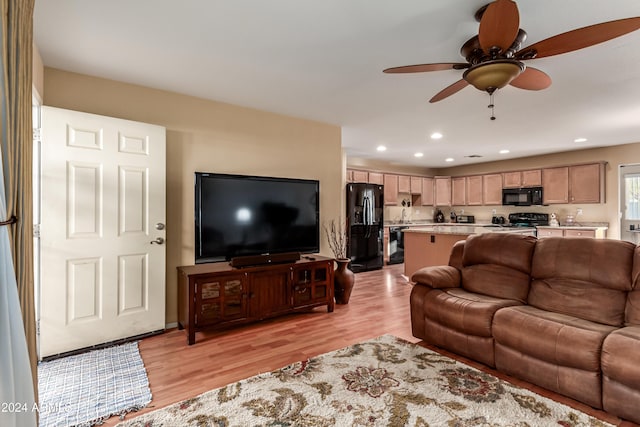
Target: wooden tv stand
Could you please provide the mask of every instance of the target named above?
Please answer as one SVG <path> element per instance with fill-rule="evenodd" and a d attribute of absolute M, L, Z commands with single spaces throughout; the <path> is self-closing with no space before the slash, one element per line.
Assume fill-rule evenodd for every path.
<path fill-rule="evenodd" d="M 233 268 L 226 262 L 202 264 L 177 267 L 178 273 L 178 328 L 187 330 L 187 341 L 189 345 L 195 344 L 195 332 L 205 328 L 221 328 L 261 320 L 267 318 L 326 305 L 329 313 L 334 311 L 334 288 L 333 283 L 334 259 L 320 256 L 304 256 L 294 263 L 270 264 L 241 268 Z"/>

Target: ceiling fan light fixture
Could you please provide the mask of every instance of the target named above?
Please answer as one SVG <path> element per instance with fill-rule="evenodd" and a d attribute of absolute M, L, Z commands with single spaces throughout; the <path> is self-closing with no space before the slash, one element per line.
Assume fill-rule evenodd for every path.
<path fill-rule="evenodd" d="M 511 60 L 493 60 L 472 66 L 464 72 L 463 77 L 466 81 L 481 91 L 492 93 L 496 90 L 504 87 L 508 84 L 525 70 L 525 65 L 519 61 Z"/>

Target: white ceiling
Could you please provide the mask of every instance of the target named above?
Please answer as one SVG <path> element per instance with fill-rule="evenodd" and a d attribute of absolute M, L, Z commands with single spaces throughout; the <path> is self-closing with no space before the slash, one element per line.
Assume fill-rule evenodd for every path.
<path fill-rule="evenodd" d="M 443 167 L 592 147 L 640 142 L 640 31 L 583 50 L 526 62 L 550 75 L 554 83 L 548 89 L 537 92 L 508 87 L 495 93 L 495 121 L 490 121 L 489 96 L 470 86 L 439 103 L 429 104 L 429 98 L 461 77 L 462 71 L 452 70 L 418 74 L 390 75 L 381 73 L 384 68 L 421 63 L 464 62 L 458 51 L 464 42 L 479 31 L 473 15 L 487 0 L 47 0 L 36 0 L 34 23 L 35 41 L 46 66 L 339 125 L 343 128 L 343 144 L 349 156 L 379 159 L 401 164 Z M 525 46 L 565 31 L 610 20 L 640 16 L 640 0 L 519 0 L 520 26 L 529 33 Z M 434 130 L 445 134 L 438 142 L 428 138 Z M 375 151 L 379 143 L 389 147 L 385 153 Z M 577 137 L 588 138 L 587 142 L 575 143 Z M 500 149 L 510 149 L 510 154 L 497 154 Z M 424 152 L 423 158 L 414 157 L 415 152 Z"/>

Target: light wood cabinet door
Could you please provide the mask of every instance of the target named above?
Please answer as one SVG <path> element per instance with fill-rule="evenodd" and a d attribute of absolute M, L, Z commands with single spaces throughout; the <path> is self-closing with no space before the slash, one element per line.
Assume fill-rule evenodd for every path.
<path fill-rule="evenodd" d="M 523 187 L 527 187 L 540 186 L 542 185 L 541 174 L 541 169 L 535 169 L 533 170 L 529 170 L 521 171 L 521 183 Z"/>
<path fill-rule="evenodd" d="M 589 230 L 569 229 L 565 229 L 564 232 L 564 236 L 567 237 L 574 237 L 595 238 L 596 236 L 596 231 L 594 230 Z"/>
<path fill-rule="evenodd" d="M 410 183 L 410 193 L 413 194 L 420 195 L 422 192 L 422 177 L 411 176 Z"/>
<path fill-rule="evenodd" d="M 505 172 L 501 175 L 503 175 L 503 188 L 517 188 L 522 186 L 522 175 L 520 171 L 514 171 L 512 172 Z"/>
<path fill-rule="evenodd" d="M 537 238 L 554 237 L 563 237 L 564 234 L 562 229 L 556 228 L 538 228 L 537 231 Z"/>
<path fill-rule="evenodd" d="M 435 186 L 435 206 L 451 206 L 451 177 L 434 177 Z"/>
<path fill-rule="evenodd" d="M 569 202 L 569 167 L 557 167 L 555 168 L 548 168 L 542 169 L 543 202 L 543 204 L 565 204 Z"/>
<path fill-rule="evenodd" d="M 398 175 L 388 174 L 384 174 L 384 201 L 385 205 L 398 205 Z"/>
<path fill-rule="evenodd" d="M 352 173 L 352 181 L 350 182 L 363 183 L 367 183 L 369 179 L 369 174 L 367 171 L 357 170 L 353 170 Z"/>
<path fill-rule="evenodd" d="M 451 197 L 453 206 L 461 206 L 466 205 L 466 177 L 454 177 L 451 181 Z"/>
<path fill-rule="evenodd" d="M 384 177 L 382 173 L 376 172 L 369 172 L 368 175 L 368 182 L 372 184 L 384 185 Z"/>
<path fill-rule="evenodd" d="M 466 200 L 468 205 L 478 206 L 483 204 L 483 177 L 480 175 L 466 177 L 466 183 L 467 195 Z"/>
<path fill-rule="evenodd" d="M 411 189 L 411 177 L 406 175 L 398 175 L 398 192 L 401 193 L 410 193 Z"/>
<path fill-rule="evenodd" d="M 601 192 L 602 186 L 601 175 L 603 164 L 587 164 L 585 165 L 569 166 L 569 192 L 570 196 L 569 203 L 601 203 Z"/>
<path fill-rule="evenodd" d="M 483 176 L 483 205 L 502 205 L 502 174 L 487 174 Z"/>
<path fill-rule="evenodd" d="M 421 204 L 424 206 L 434 206 L 434 179 L 430 177 L 422 177 L 422 187 Z"/>

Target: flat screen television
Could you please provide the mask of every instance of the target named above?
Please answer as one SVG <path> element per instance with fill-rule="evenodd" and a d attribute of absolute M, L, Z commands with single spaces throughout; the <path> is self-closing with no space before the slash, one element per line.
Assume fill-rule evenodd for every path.
<path fill-rule="evenodd" d="M 292 252 L 309 253 L 319 253 L 319 181 L 311 180 L 195 172 L 195 263 L 203 263 L 230 260 L 235 257 Z"/>

